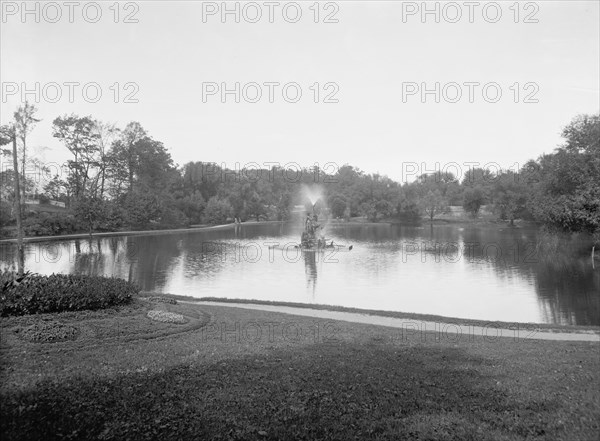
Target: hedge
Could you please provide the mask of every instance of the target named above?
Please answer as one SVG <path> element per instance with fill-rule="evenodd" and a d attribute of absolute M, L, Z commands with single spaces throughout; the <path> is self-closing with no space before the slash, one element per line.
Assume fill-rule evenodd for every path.
<path fill-rule="evenodd" d="M 96 276 L 55 274 L 49 276 L 27 273 L 19 277 L 12 271 L 2 270 L 0 274 L 0 284 L 2 291 L 0 298 L 0 316 L 18 316 L 22 315 L 68 311 L 89 310 L 96 310 L 129 303 L 134 295 L 138 294 L 140 289 L 135 285 L 121 279 Z"/>

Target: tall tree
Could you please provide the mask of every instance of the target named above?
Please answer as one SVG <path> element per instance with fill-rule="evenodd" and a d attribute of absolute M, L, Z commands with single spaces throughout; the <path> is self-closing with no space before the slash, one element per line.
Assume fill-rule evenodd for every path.
<path fill-rule="evenodd" d="M 463 200 L 468 193 L 470 199 L 476 194 L 467 190 L 477 188 L 482 195 L 483 199 L 481 205 L 491 203 L 492 191 L 495 180 L 495 174 L 488 169 L 478 168 L 470 168 L 465 174 L 461 183 L 463 190 Z"/>
<path fill-rule="evenodd" d="M 458 185 L 457 180 L 452 173 L 436 173 L 420 175 L 416 183 L 418 189 L 419 203 L 420 207 L 432 222 L 435 215 L 444 213 L 448 208 L 448 197 L 446 196 L 449 188 Z"/>
<path fill-rule="evenodd" d="M 509 220 L 511 225 L 514 225 L 514 221 L 518 216 L 521 211 L 525 208 L 527 192 L 523 181 L 518 174 L 511 171 L 502 171 L 497 174 L 494 181 L 492 193 L 494 202 L 494 207 L 502 219 Z"/>
<path fill-rule="evenodd" d="M 529 203 L 530 207 L 537 219 L 552 227 L 569 232 L 586 232 L 595 236 L 596 242 L 600 240 L 600 115 L 582 115 L 575 118 L 562 132 L 566 142 L 553 153 L 541 157 L 538 161 L 538 166 L 529 176 L 534 186 Z"/>
<path fill-rule="evenodd" d="M 59 139 L 67 148 L 72 154 L 74 159 L 68 162 L 71 173 L 69 177 L 69 183 L 73 189 L 72 193 L 76 199 L 86 196 L 87 186 L 90 179 L 90 172 L 92 168 L 98 165 L 98 143 L 99 135 L 97 132 L 95 121 L 89 116 L 81 117 L 73 114 L 69 116 L 58 117 L 53 122 L 53 136 Z"/>
<path fill-rule="evenodd" d="M 140 143 L 150 139 L 146 131 L 139 122 L 130 122 L 120 134 L 119 139 L 113 145 L 112 154 L 116 161 L 115 165 L 119 165 L 120 170 L 114 175 L 122 180 L 126 179 L 128 191 L 132 191 L 134 187 L 135 176 L 139 166 L 139 156 L 141 148 Z"/>
<path fill-rule="evenodd" d="M 24 105 L 20 106 L 14 114 L 16 138 L 21 142 L 21 180 L 25 179 L 26 173 L 26 167 L 28 158 L 27 153 L 27 136 L 33 129 L 36 123 L 42 120 L 35 118 L 35 116 L 37 109 L 34 105 L 30 105 L 26 100 Z M 22 194 L 22 198 L 24 198 L 26 194 Z"/>
<path fill-rule="evenodd" d="M 95 122 L 94 129 L 97 135 L 98 160 L 98 172 L 95 178 L 95 182 L 94 187 L 96 191 L 94 197 L 104 198 L 106 180 L 107 178 L 107 169 L 111 163 L 110 158 L 110 148 L 115 141 L 120 131 L 114 123 L 106 123 L 96 120 Z"/>
<path fill-rule="evenodd" d="M 464 190 L 463 203 L 463 209 L 473 217 L 477 217 L 479 211 L 485 200 L 483 191 L 482 191 L 481 187 L 478 186 L 474 187 L 469 187 Z"/>
<path fill-rule="evenodd" d="M 447 203 L 439 189 L 429 187 L 425 187 L 422 191 L 419 204 L 422 209 L 429 218 L 430 222 L 432 222 L 435 215 L 441 214 L 445 211 L 447 207 Z"/>
<path fill-rule="evenodd" d="M 14 181 L 14 189 L 15 195 L 14 199 L 15 209 L 14 208 L 17 225 L 17 259 L 18 275 L 21 276 L 24 272 L 24 260 L 23 237 L 23 229 L 21 215 L 20 181 L 19 174 L 17 144 L 17 135 L 16 124 L 11 127 L 3 126 L 0 130 L 0 145 L 5 145 L 12 142 L 13 163 Z"/>
<path fill-rule="evenodd" d="M 56 201 L 63 200 L 64 203 L 64 198 L 68 196 L 68 191 L 66 182 L 62 180 L 58 174 L 50 180 L 46 184 L 43 189 L 45 194 L 50 198 Z"/>

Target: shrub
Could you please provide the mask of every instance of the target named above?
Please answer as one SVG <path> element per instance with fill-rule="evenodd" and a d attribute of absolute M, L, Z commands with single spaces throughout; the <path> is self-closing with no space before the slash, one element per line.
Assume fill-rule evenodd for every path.
<path fill-rule="evenodd" d="M 174 299 L 166 297 L 158 296 L 153 296 L 148 298 L 149 301 L 159 303 L 173 304 L 177 304 L 177 301 Z"/>
<path fill-rule="evenodd" d="M 473 188 L 466 188 L 464 192 L 463 207 L 465 212 L 469 213 L 472 217 L 476 218 L 479 212 L 481 207 L 485 201 L 483 190 L 478 187 Z"/>
<path fill-rule="evenodd" d="M 126 224 L 125 220 L 126 214 L 123 208 L 119 204 L 118 202 L 112 201 L 104 201 L 104 213 L 102 221 L 97 228 L 100 231 L 116 231 L 122 228 Z"/>
<path fill-rule="evenodd" d="M 0 200 L 0 228 L 7 226 L 9 224 L 14 222 L 14 219 L 12 215 L 12 204 L 4 200 Z"/>
<path fill-rule="evenodd" d="M 219 200 L 216 196 L 209 199 L 209 200 L 204 211 L 204 220 L 205 222 L 213 225 L 224 224 L 229 216 L 231 215 L 232 209 L 231 204 L 226 200 Z"/>
<path fill-rule="evenodd" d="M 138 287 L 121 279 L 96 276 L 55 274 L 49 276 L 27 273 L 19 278 L 13 271 L 3 270 L 0 274 L 0 284 L 2 291 L 0 298 L 0 316 L 14 316 L 30 314 L 85 310 L 96 310 L 129 303 L 134 295 L 140 291 Z"/>
<path fill-rule="evenodd" d="M 163 211 L 160 221 L 161 228 L 175 228 L 187 226 L 189 225 L 189 220 L 185 214 L 180 210 L 174 207 L 169 207 Z"/>
<path fill-rule="evenodd" d="M 396 215 L 397 219 L 404 222 L 415 223 L 419 222 L 421 219 L 421 212 L 419 207 L 416 203 L 406 200 L 397 205 L 397 211 Z"/>
<path fill-rule="evenodd" d="M 62 213 L 47 213 L 43 212 L 30 217 L 29 217 L 24 220 L 24 231 L 27 236 L 42 236 L 53 235 L 68 234 L 80 231 L 81 229 L 73 215 Z"/>
<path fill-rule="evenodd" d="M 157 196 L 151 193 L 142 191 L 134 191 L 127 194 L 122 203 L 125 215 L 124 221 L 133 228 L 152 228 L 152 224 L 157 225 L 161 215 L 160 206 L 160 202 Z"/>
<path fill-rule="evenodd" d="M 346 199 L 343 196 L 337 195 L 331 199 L 330 207 L 331 213 L 334 218 L 340 218 L 344 217 L 344 213 L 347 207 Z"/>

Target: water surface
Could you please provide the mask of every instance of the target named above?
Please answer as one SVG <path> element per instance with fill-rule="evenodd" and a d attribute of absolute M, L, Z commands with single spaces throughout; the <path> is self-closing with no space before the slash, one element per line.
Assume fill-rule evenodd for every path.
<path fill-rule="evenodd" d="M 600 325 L 600 271 L 592 268 L 591 260 L 564 255 L 543 256 L 537 251 L 538 231 L 533 228 L 464 227 L 454 226 L 344 225 L 327 227 L 326 236 L 339 244 L 354 245 L 350 252 L 300 252 L 289 245 L 299 241 L 300 226 L 285 224 L 245 225 L 235 229 L 139 236 L 54 241 L 26 244 L 26 268 L 37 273 L 77 273 L 115 276 L 135 282 L 144 290 L 201 297 L 238 298 L 326 304 L 372 309 L 411 312 L 466 318 L 523 322 Z M 5 266 L 14 260 L 14 245 L 2 243 L 0 260 Z"/>

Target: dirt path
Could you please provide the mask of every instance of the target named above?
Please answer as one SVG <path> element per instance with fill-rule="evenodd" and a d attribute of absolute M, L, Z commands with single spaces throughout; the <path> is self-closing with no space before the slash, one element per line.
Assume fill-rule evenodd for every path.
<path fill-rule="evenodd" d="M 179 301 L 183 303 L 201 304 L 266 311 L 325 319 L 382 326 L 403 329 L 406 333 L 435 332 L 443 334 L 449 339 L 463 336 L 476 337 L 481 336 L 492 340 L 499 337 L 519 339 L 550 340 L 563 341 L 579 341 L 600 342 L 600 334 L 593 331 L 585 332 L 551 332 L 545 329 L 537 329 L 531 324 L 522 324 L 522 327 L 512 329 L 500 327 L 494 323 L 484 326 L 480 326 L 428 321 L 413 319 L 398 318 L 356 313 L 305 308 L 271 305 L 205 301 Z"/>

